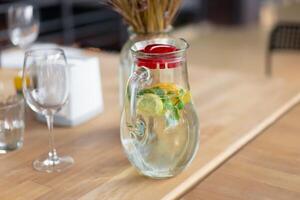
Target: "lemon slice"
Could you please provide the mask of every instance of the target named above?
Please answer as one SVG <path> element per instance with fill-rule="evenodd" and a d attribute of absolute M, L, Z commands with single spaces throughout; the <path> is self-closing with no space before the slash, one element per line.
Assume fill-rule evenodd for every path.
<path fill-rule="evenodd" d="M 184 103 L 185 104 L 189 103 L 191 100 L 191 95 L 190 91 L 186 91 L 182 98 L 182 99 Z"/>
<path fill-rule="evenodd" d="M 158 95 L 154 94 L 147 93 L 139 97 L 137 101 L 137 110 L 138 114 L 140 114 L 150 116 L 157 116 L 162 114 L 163 112 L 163 107 L 164 109 L 163 103 Z"/>
<path fill-rule="evenodd" d="M 17 91 L 21 91 L 22 93 L 22 83 L 23 85 L 22 80 L 22 76 L 19 76 L 19 75 L 15 77 L 14 80 L 14 84 Z M 28 77 L 26 77 L 26 85 L 29 86 L 30 84 L 30 78 Z"/>
<path fill-rule="evenodd" d="M 154 87 L 158 87 L 169 92 L 172 92 L 176 94 L 178 93 L 179 89 L 175 84 L 169 83 L 158 83 L 152 86 Z"/>

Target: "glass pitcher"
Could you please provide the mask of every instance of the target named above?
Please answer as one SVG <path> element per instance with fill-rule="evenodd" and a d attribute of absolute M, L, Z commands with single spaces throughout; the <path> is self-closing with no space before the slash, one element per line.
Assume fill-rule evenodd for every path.
<path fill-rule="evenodd" d="M 141 41 L 134 44 L 131 49 L 134 62 L 134 70 L 127 84 L 124 109 L 121 120 L 121 141 L 129 160 L 138 170 L 142 174 L 146 176 L 159 179 L 175 176 L 188 166 L 195 156 L 198 146 L 199 129 L 198 118 L 192 101 L 188 79 L 186 60 L 186 51 L 189 45 L 182 39 L 178 39 L 164 38 Z"/>

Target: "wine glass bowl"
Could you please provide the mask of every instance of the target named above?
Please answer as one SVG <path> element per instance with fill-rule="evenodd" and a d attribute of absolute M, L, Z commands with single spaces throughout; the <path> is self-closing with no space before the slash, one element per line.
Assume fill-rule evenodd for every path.
<path fill-rule="evenodd" d="M 39 31 L 39 12 L 37 8 L 33 5 L 28 3 L 24 3 L 18 2 L 20 3 L 13 4 L 8 10 L 8 30 L 10 39 L 13 44 L 22 48 L 26 48 L 28 47 L 37 39 Z"/>
<path fill-rule="evenodd" d="M 49 146 L 50 150 L 47 156 L 38 159 L 33 162 L 33 166 L 36 170 L 48 172 L 52 172 L 56 171 L 59 172 L 64 170 L 71 166 L 74 162 L 72 158 L 68 156 L 59 157 L 54 146 L 54 139 L 52 130 L 53 128 L 53 115 L 60 110 L 67 101 L 69 90 L 69 82 L 67 61 L 63 50 L 59 49 L 45 49 L 41 50 L 38 49 L 26 51 L 23 69 L 23 93 L 27 103 L 32 110 L 45 116 L 50 134 L 49 141 Z"/>
<path fill-rule="evenodd" d="M 24 95 L 30 107 L 36 112 L 43 114 L 49 112 L 53 113 L 58 112 L 65 103 L 67 99 L 68 93 L 68 82 L 67 84 L 68 76 L 66 66 L 66 60 L 63 51 L 58 49 L 47 49 L 43 50 L 30 50 L 25 53 L 24 73 L 28 76 L 30 84 L 25 88 Z"/>

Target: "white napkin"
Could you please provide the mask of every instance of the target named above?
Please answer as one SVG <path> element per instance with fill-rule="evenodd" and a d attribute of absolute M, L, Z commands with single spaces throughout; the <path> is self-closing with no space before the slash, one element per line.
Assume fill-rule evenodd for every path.
<path fill-rule="evenodd" d="M 24 55 L 25 51 L 21 49 L 14 48 L 10 48 L 1 52 L 1 66 L 4 68 L 17 68 L 21 69 L 23 66 L 24 59 Z M 65 53 L 67 58 L 70 57 L 79 57 L 83 55 L 83 51 L 77 48 L 61 46 L 54 44 L 44 43 L 46 44 L 36 43 L 38 44 L 34 44 L 30 49 L 40 49 L 55 48 L 59 48 L 63 49 Z"/>

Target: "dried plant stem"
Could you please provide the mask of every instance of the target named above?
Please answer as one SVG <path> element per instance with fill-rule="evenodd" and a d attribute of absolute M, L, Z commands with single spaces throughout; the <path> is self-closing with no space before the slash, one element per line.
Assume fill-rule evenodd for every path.
<path fill-rule="evenodd" d="M 125 21 L 132 27 L 135 32 L 141 33 L 145 33 L 162 32 L 171 25 L 181 4 L 181 0 L 105 0 L 115 10 L 122 15 Z"/>

